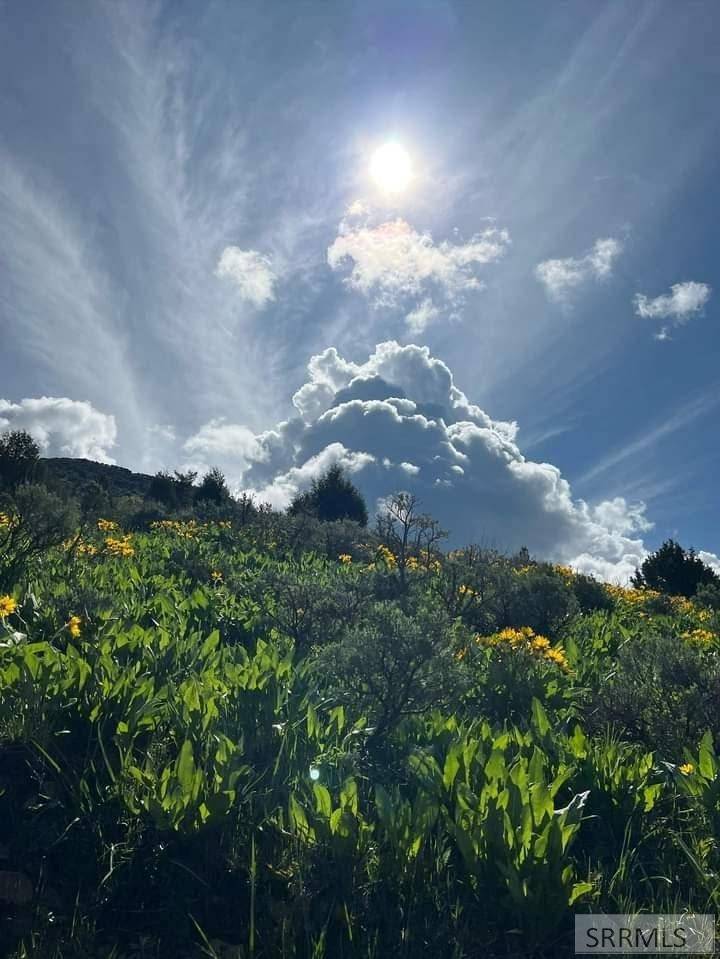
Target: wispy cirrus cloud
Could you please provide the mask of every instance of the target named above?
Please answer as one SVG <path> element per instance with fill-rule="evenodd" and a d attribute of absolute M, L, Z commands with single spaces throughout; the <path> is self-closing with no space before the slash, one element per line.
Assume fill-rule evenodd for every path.
<path fill-rule="evenodd" d="M 326 252 L 328 263 L 333 270 L 350 269 L 345 281 L 348 287 L 366 296 L 375 307 L 407 308 L 406 322 L 412 333 L 421 331 L 444 315 L 456 313 L 462 306 L 467 293 L 482 289 L 484 283 L 478 274 L 480 269 L 504 256 L 511 242 L 508 230 L 490 227 L 474 235 L 466 242 L 435 241 L 429 232 L 420 232 L 402 218 L 376 223 L 363 205 L 355 203 L 340 224 L 337 236 Z"/>
<path fill-rule="evenodd" d="M 605 279 L 611 275 L 615 261 L 622 251 L 622 245 L 619 240 L 612 238 L 597 239 L 592 248 L 582 256 L 553 259 L 549 259 L 538 264 L 535 269 L 535 276 L 544 287 L 549 298 L 564 303 L 569 302 L 571 295 L 590 282 Z"/>
<path fill-rule="evenodd" d="M 670 293 L 651 298 L 644 294 L 636 294 L 634 298 L 635 314 L 642 318 L 670 320 L 655 334 L 655 338 L 662 341 L 670 339 L 670 329 L 686 324 L 692 317 L 702 312 L 710 297 L 712 290 L 708 284 L 694 281 L 687 281 L 671 285 Z"/>
<path fill-rule="evenodd" d="M 603 456 L 598 462 L 582 475 L 573 480 L 577 486 L 587 484 L 611 469 L 616 470 L 621 464 L 643 454 L 643 473 L 647 472 L 646 457 L 663 440 L 676 432 L 685 430 L 693 423 L 713 411 L 720 403 L 720 395 L 715 385 L 711 390 L 702 392 L 652 428 L 644 430 L 627 443 Z"/>
<path fill-rule="evenodd" d="M 261 309 L 275 298 L 274 288 L 278 277 L 272 267 L 270 258 L 254 250 L 243 250 L 235 246 L 226 246 L 222 253 L 215 271 L 216 277 L 232 280 L 241 298 Z"/>

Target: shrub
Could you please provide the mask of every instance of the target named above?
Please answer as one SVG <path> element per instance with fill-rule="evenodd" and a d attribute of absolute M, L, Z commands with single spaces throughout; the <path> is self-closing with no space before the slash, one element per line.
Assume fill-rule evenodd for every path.
<path fill-rule="evenodd" d="M 58 545 L 74 533 L 79 518 L 74 505 L 51 493 L 44 486 L 28 484 L 19 487 L 12 497 L 6 497 L 2 503 L 3 520 L 0 524 L 0 588 L 7 589 L 15 585 L 22 576 L 28 572 L 33 562 L 52 546 Z"/>
<path fill-rule="evenodd" d="M 548 564 L 537 564 L 522 568 L 515 574 L 514 581 L 507 604 L 505 625 L 514 627 L 529 626 L 537 633 L 554 637 L 558 632 L 579 611 L 579 604 L 570 579 L 565 575 Z"/>
<path fill-rule="evenodd" d="M 355 716 L 364 716 L 372 730 L 372 740 L 377 741 L 392 732 L 404 717 L 421 714 L 436 707 L 447 707 L 461 695 L 462 673 L 452 655 L 452 624 L 440 610 L 426 610 L 422 618 L 409 616 L 392 602 L 370 604 L 360 624 L 349 626 L 341 640 L 321 651 L 314 660 L 314 672 L 323 688 Z"/>
<path fill-rule="evenodd" d="M 655 630 L 648 629 L 625 642 L 618 651 L 616 660 L 608 663 L 606 670 L 596 671 L 587 713 L 591 728 L 600 729 L 611 727 L 623 738 L 655 750 L 660 757 L 673 761 L 682 755 L 683 747 L 698 740 L 708 728 L 720 737 L 720 715 L 716 706 L 720 700 L 720 653 L 717 644 L 699 637 L 696 641 L 690 633 L 685 637 L 673 633 L 671 625 L 658 626 Z"/>

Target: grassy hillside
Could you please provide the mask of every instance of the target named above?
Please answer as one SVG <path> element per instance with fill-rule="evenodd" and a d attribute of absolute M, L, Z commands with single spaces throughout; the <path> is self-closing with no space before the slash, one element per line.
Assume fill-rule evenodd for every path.
<path fill-rule="evenodd" d="M 720 730 L 720 617 L 712 604 L 601 585 L 564 568 L 475 549 L 443 553 L 427 541 L 375 535 L 350 523 L 324 523 L 260 513 L 247 522 L 163 521 L 144 532 L 127 532 L 105 520 L 36 555 L 0 598 L 0 901 L 2 954 L 17 957 L 388 957 L 571 956 L 574 912 L 718 910 L 720 783 L 714 740 Z M 0 515 L 0 533 L 16 521 Z"/>

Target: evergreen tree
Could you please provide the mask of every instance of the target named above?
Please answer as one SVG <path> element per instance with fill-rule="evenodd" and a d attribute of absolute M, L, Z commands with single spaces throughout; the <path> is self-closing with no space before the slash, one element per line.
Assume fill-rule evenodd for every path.
<path fill-rule="evenodd" d="M 341 466 L 335 464 L 319 477 L 313 480 L 310 490 L 295 497 L 288 511 L 293 515 L 307 513 L 322 521 L 333 521 L 347 519 L 358 523 L 362 526 L 366 526 L 368 521 L 367 507 L 360 492 L 346 476 Z"/>
<path fill-rule="evenodd" d="M 0 438 L 0 483 L 5 489 L 14 490 L 22 484 L 34 480 L 37 475 L 40 453 L 40 449 L 37 443 L 29 433 L 23 430 L 4 432 Z"/>
<path fill-rule="evenodd" d="M 666 594 L 693 597 L 700 586 L 720 586 L 720 578 L 716 573 L 699 558 L 693 549 L 686 551 L 675 540 L 669 539 L 661 545 L 659 549 L 648 556 L 632 578 L 632 585 L 639 589 L 644 588 L 653 589 Z"/>
<path fill-rule="evenodd" d="M 152 479 L 146 494 L 146 499 L 153 500 L 164 505 L 170 509 L 177 508 L 178 502 L 177 481 L 166 471 L 159 471 Z"/>
<path fill-rule="evenodd" d="M 223 473 L 219 468 L 213 467 L 204 476 L 196 492 L 195 497 L 197 502 L 213 503 L 219 505 L 223 504 L 230 500 L 231 496 Z"/>

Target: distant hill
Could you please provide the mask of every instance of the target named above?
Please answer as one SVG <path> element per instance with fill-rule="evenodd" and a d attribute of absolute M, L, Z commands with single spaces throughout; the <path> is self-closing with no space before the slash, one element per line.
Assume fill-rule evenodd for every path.
<path fill-rule="evenodd" d="M 85 459 L 57 457 L 41 459 L 43 477 L 48 486 L 55 488 L 64 488 L 72 493 L 77 493 L 85 489 L 94 482 L 100 485 L 113 497 L 132 495 L 144 497 L 149 487 L 152 477 L 146 474 L 133 472 L 123 467 L 105 464 Z"/>

